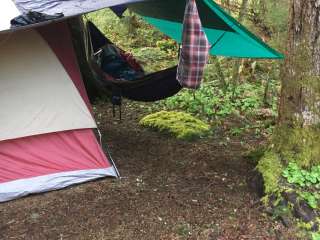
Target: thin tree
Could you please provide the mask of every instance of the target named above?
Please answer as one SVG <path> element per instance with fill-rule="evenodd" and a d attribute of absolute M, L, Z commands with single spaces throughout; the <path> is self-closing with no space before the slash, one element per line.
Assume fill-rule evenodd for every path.
<path fill-rule="evenodd" d="M 234 86 L 235 85 L 239 82 L 240 75 L 239 72 L 241 61 L 242 60 L 237 59 L 234 64 L 233 66 L 232 77 Z M 241 24 L 242 23 L 245 17 L 248 4 L 248 0 L 242 0 L 242 1 L 239 13 L 238 20 Z"/>

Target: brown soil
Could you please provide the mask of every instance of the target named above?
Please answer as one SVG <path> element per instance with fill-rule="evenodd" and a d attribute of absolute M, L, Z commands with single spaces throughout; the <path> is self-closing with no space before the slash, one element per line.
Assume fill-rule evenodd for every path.
<path fill-rule="evenodd" d="M 242 156 L 246 149 L 238 140 L 223 141 L 223 133 L 212 138 L 191 143 L 180 141 L 164 135 L 146 130 L 138 126 L 138 121 L 142 115 L 141 111 L 130 107 L 124 113 L 122 124 L 112 118 L 110 105 L 101 105 L 97 106 L 97 118 L 101 126 L 101 130 L 122 175 L 122 180 L 106 179 L 89 183 L 58 191 L 28 197 L 0 205 L 0 239 L 75 239 L 92 240 L 121 239 L 125 240 L 156 239 L 171 240 L 194 239 L 202 240 L 217 239 L 294 239 L 289 237 L 284 237 L 284 230 L 281 224 L 275 222 L 265 215 L 257 197 L 247 188 L 246 177 L 253 167 Z M 247 145 L 258 144 L 258 139 L 242 139 Z"/>

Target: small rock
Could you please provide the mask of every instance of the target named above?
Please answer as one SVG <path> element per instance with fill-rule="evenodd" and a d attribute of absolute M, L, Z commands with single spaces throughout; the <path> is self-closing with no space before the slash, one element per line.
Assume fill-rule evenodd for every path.
<path fill-rule="evenodd" d="M 283 224 L 286 228 L 290 228 L 292 226 L 292 222 L 289 216 L 285 215 L 281 216 L 280 215 L 280 219 Z"/>
<path fill-rule="evenodd" d="M 294 216 L 300 219 L 305 222 L 310 222 L 314 220 L 317 216 L 315 212 L 309 206 L 305 201 L 300 201 L 300 203 L 295 204 L 294 207 Z"/>
<path fill-rule="evenodd" d="M 32 213 L 31 215 L 31 219 L 35 220 L 39 218 L 40 216 L 40 214 L 36 213 Z"/>
<path fill-rule="evenodd" d="M 295 205 L 296 203 L 297 205 L 298 200 L 297 202 L 298 198 L 298 194 L 296 192 L 292 191 L 287 191 L 289 192 L 283 192 L 282 195 L 284 198 L 285 199 L 289 202 Z"/>
<path fill-rule="evenodd" d="M 264 196 L 264 190 L 265 192 L 264 185 L 264 181 L 262 175 L 259 171 L 255 170 L 251 172 L 250 175 L 247 180 L 247 183 L 251 191 L 256 192 L 259 198 L 260 198 Z"/>
<path fill-rule="evenodd" d="M 265 211 L 269 216 L 273 216 L 273 208 L 271 207 L 266 207 Z"/>
<path fill-rule="evenodd" d="M 311 228 L 311 231 L 316 232 L 320 231 L 319 230 L 319 225 L 316 223 L 314 223 Z"/>

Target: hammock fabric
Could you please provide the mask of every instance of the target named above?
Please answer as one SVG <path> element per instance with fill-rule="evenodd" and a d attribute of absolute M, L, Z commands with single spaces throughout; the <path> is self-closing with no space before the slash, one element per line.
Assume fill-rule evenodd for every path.
<path fill-rule="evenodd" d="M 110 40 L 106 38 L 92 22 L 88 22 L 87 27 L 89 35 L 89 41 L 92 45 L 88 48 L 93 52 L 91 54 L 90 65 L 99 78 L 97 79 L 99 87 L 112 91 L 114 105 L 121 105 L 121 96 L 131 100 L 147 102 L 152 102 L 167 98 L 174 95 L 180 91 L 182 87 L 176 79 L 177 70 L 177 66 L 157 72 L 151 74 L 147 74 L 134 80 L 116 79 L 108 73 L 104 71 L 98 63 L 97 54 L 102 48 L 108 44 L 113 44 Z M 113 45 L 119 52 L 121 56 L 133 70 L 144 72 L 141 65 L 129 54 L 114 45 Z M 120 98 L 119 101 L 115 99 Z"/>

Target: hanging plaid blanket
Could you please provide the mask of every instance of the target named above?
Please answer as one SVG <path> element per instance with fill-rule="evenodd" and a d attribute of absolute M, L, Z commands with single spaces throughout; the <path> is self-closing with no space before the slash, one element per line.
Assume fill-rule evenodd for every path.
<path fill-rule="evenodd" d="M 180 56 L 177 74 L 177 79 L 183 87 L 197 89 L 201 84 L 204 68 L 207 63 L 208 59 L 210 46 L 207 38 L 205 33 L 202 29 L 202 26 L 195 0 L 188 0 L 185 11 L 183 26 L 182 47 L 180 51 Z"/>

